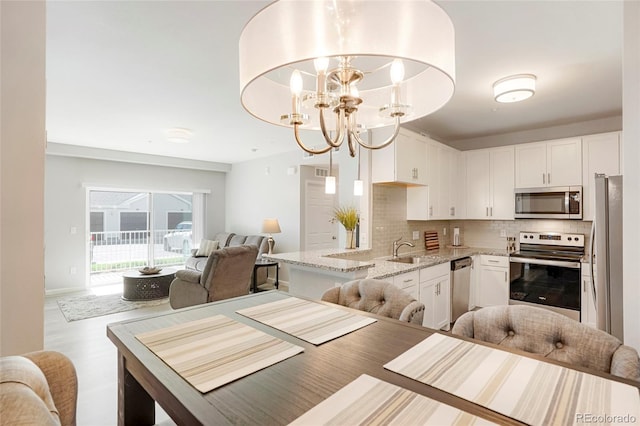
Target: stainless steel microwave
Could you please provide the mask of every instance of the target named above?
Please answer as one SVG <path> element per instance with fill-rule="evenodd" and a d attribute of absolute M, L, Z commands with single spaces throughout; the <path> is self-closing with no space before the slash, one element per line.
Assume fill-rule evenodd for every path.
<path fill-rule="evenodd" d="M 582 186 L 572 186 L 570 187 L 552 187 L 515 189 L 515 219 L 582 219 L 583 215 L 582 202 Z"/>

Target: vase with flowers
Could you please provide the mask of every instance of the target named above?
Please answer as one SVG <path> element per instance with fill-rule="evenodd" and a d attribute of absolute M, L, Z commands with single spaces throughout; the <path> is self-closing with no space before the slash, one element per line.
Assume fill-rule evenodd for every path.
<path fill-rule="evenodd" d="M 355 248 L 355 237 L 354 232 L 359 221 L 359 216 L 357 211 L 355 207 L 349 206 L 340 206 L 342 207 L 335 208 L 333 218 L 342 224 L 346 231 L 347 236 L 346 243 L 346 248 L 351 249 Z"/>

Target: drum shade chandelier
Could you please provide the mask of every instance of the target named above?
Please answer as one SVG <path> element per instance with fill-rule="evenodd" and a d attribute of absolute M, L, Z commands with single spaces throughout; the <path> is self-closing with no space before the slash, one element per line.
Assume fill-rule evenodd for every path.
<path fill-rule="evenodd" d="M 240 36 L 239 57 L 241 100 L 243 106 L 249 113 L 266 122 L 293 128 L 296 141 L 303 150 L 312 154 L 323 154 L 347 141 L 351 157 L 355 156 L 356 144 L 369 149 L 378 149 L 389 145 L 397 136 L 400 124 L 433 113 L 449 101 L 453 94 L 455 83 L 454 29 L 449 16 L 431 0 L 317 0 L 313 1 L 279 0 L 265 7 L 247 23 Z M 388 139 L 375 145 L 360 138 L 360 131 L 393 125 L 393 131 Z M 327 145 L 317 148 L 305 145 L 301 136 L 301 129 L 320 130 Z"/>

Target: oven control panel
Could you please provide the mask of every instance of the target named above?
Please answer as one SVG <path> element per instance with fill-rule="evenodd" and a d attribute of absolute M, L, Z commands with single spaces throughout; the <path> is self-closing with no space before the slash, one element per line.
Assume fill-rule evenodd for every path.
<path fill-rule="evenodd" d="M 582 234 L 569 234 L 549 232 L 542 233 L 536 232 L 520 232 L 520 237 L 519 239 L 520 243 L 546 245 L 560 246 L 585 247 L 585 236 Z"/>

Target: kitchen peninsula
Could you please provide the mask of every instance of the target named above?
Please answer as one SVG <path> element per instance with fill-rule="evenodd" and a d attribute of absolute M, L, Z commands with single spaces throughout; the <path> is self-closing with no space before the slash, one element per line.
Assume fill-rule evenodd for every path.
<path fill-rule="evenodd" d="M 267 259 L 288 264 L 290 271 L 289 294 L 316 299 L 320 299 L 323 293 L 330 288 L 352 280 L 366 278 L 387 279 L 391 280 L 400 275 L 439 265 L 446 264 L 454 260 L 469 256 L 479 255 L 508 256 L 507 250 L 484 248 L 445 248 L 437 250 L 405 252 L 396 261 L 390 256 L 374 257 L 370 249 L 331 249 L 312 251 L 281 253 L 264 256 Z"/>

